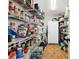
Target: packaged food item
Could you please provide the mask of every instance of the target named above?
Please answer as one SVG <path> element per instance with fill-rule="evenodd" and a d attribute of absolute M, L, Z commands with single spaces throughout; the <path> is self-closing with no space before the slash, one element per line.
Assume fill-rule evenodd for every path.
<path fill-rule="evenodd" d="M 14 14 L 14 3 L 11 1 L 9 1 L 9 10 L 10 14 Z"/>
<path fill-rule="evenodd" d="M 8 59 L 12 59 L 12 51 L 10 47 L 8 50 Z"/>
<path fill-rule="evenodd" d="M 15 41 L 15 37 L 16 39 L 15 35 L 12 35 L 12 41 Z"/>
<path fill-rule="evenodd" d="M 18 49 L 17 47 L 16 57 L 17 59 L 22 58 L 23 54 L 22 52 L 22 48 L 20 46 Z"/>
<path fill-rule="evenodd" d="M 16 24 L 11 22 L 10 25 L 9 27 L 8 25 L 8 42 L 11 42 L 13 38 L 14 40 L 16 37 L 16 33 L 17 29 L 16 28 Z"/>
<path fill-rule="evenodd" d="M 20 17 L 21 10 L 18 8 L 16 8 L 16 15 L 19 19 Z"/>
<path fill-rule="evenodd" d="M 28 49 L 28 46 L 26 44 L 23 49 L 23 52 L 26 53 L 27 53 Z"/>
<path fill-rule="evenodd" d="M 23 9 L 20 13 L 20 19 L 24 19 L 24 12 Z"/>
<path fill-rule="evenodd" d="M 8 59 L 16 59 L 16 51 L 15 47 L 10 47 L 8 50 Z"/>
<path fill-rule="evenodd" d="M 16 27 L 16 23 L 15 22 L 11 22 L 10 25 L 11 28 L 16 32 L 17 31 Z"/>
<path fill-rule="evenodd" d="M 24 12 L 22 9 L 21 14 L 23 17 Z"/>
<path fill-rule="evenodd" d="M 9 25 L 8 28 L 8 42 L 11 42 L 12 40 L 12 33 Z"/>
<path fill-rule="evenodd" d="M 14 8 L 15 12 L 15 16 L 19 17 L 18 16 L 18 9 L 15 5 L 15 10 Z"/>
<path fill-rule="evenodd" d="M 16 51 L 15 47 L 12 47 L 12 59 L 16 59 Z"/>
<path fill-rule="evenodd" d="M 14 8 L 15 14 L 16 17 L 19 18 L 21 13 L 21 10 L 15 6 Z"/>
<path fill-rule="evenodd" d="M 8 42 L 11 42 L 12 40 L 12 36 L 10 35 L 8 35 Z"/>
<path fill-rule="evenodd" d="M 26 36 L 27 30 L 25 25 L 24 24 L 20 24 L 22 25 L 18 26 L 18 37 L 20 37 L 25 38 Z"/>
<path fill-rule="evenodd" d="M 18 7 L 18 15 L 20 18 L 21 11 Z"/>

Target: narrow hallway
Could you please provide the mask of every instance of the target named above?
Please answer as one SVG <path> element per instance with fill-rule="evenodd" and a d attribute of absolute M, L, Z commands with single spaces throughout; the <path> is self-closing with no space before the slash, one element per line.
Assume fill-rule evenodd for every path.
<path fill-rule="evenodd" d="M 58 45 L 47 45 L 45 48 L 44 53 L 42 59 L 67 59 L 67 53 L 66 53 L 60 49 Z"/>

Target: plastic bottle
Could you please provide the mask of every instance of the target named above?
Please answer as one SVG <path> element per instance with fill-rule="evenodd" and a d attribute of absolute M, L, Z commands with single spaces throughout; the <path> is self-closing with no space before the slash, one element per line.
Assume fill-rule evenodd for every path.
<path fill-rule="evenodd" d="M 17 47 L 16 58 L 18 59 L 22 59 L 23 55 L 22 47 L 21 47 L 19 42 L 19 47 Z"/>

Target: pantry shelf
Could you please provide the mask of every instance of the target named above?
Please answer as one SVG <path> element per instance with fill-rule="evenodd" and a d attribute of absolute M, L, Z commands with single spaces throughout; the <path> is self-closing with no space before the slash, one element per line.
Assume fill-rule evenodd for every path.
<path fill-rule="evenodd" d="M 38 25 L 38 23 L 34 22 L 30 22 L 30 24 Z"/>
<path fill-rule="evenodd" d="M 41 41 L 38 45 L 36 44 L 34 44 L 36 45 L 31 47 L 30 48 L 26 54 L 25 53 L 23 58 L 30 59 L 29 56 L 31 56 L 31 51 L 35 51 L 35 47 L 38 47 L 36 46 L 40 45 Z"/>
<path fill-rule="evenodd" d="M 60 32 L 63 34 L 68 34 L 68 32 Z"/>
<path fill-rule="evenodd" d="M 25 23 L 27 23 L 27 22 L 23 20 L 13 16 L 9 15 L 8 17 L 13 19 L 14 20 L 21 21 Z"/>
<path fill-rule="evenodd" d="M 13 15 L 9 15 L 8 18 L 12 18 L 14 20 L 21 21 L 25 23 L 26 23 L 28 22 L 22 19 L 20 19 Z"/>
<path fill-rule="evenodd" d="M 15 41 L 13 41 L 7 44 L 9 45 L 13 44 L 24 41 L 26 40 L 27 42 L 29 39 L 28 38 L 30 37 L 25 37 L 27 38 L 16 38 Z"/>
<path fill-rule="evenodd" d="M 68 25 L 61 25 L 60 28 L 64 28 L 68 27 Z"/>
<path fill-rule="evenodd" d="M 30 59 L 29 56 L 31 55 L 32 51 L 35 51 L 36 50 L 35 47 L 38 47 L 41 43 L 42 42 L 44 41 L 42 40 L 38 43 L 37 43 L 33 46 L 31 46 L 26 54 L 25 53 L 23 58 Z"/>
<path fill-rule="evenodd" d="M 30 48 L 34 51 L 35 47 L 39 46 L 41 43 L 42 42 L 44 41 L 42 40 Z"/>
<path fill-rule="evenodd" d="M 31 2 L 30 1 L 32 0 L 14 0 L 14 2 L 15 2 L 25 9 L 31 9 L 32 7 L 31 6 Z"/>
<path fill-rule="evenodd" d="M 24 9 L 26 8 L 24 8 L 25 4 L 24 6 L 24 0 L 16 0 L 18 1 L 14 0 L 13 1 L 19 5 Z"/>
<path fill-rule="evenodd" d="M 44 12 L 39 11 L 41 10 L 32 9 L 28 9 L 25 11 L 27 11 L 34 15 L 39 19 L 44 19 Z"/>
<path fill-rule="evenodd" d="M 64 37 L 66 38 L 64 39 L 69 39 L 69 35 Z"/>
<path fill-rule="evenodd" d="M 58 21 L 60 22 L 65 21 L 63 20 L 65 19 L 61 19 L 61 20 Z"/>

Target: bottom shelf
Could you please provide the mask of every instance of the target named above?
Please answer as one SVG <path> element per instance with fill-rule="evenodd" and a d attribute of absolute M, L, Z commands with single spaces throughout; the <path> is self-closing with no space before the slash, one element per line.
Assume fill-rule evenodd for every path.
<path fill-rule="evenodd" d="M 36 47 L 38 47 L 41 44 L 41 42 L 43 42 L 43 40 L 40 40 L 39 42 L 31 46 L 31 47 L 28 47 L 30 49 L 27 51 L 27 53 L 23 53 L 23 56 L 22 59 L 30 59 L 31 53 L 36 50 Z M 16 58 L 16 57 L 14 59 Z M 13 58 L 13 57 L 12 58 Z"/>
<path fill-rule="evenodd" d="M 36 59 L 37 57 L 36 58 L 37 55 L 40 59 L 42 57 L 43 51 L 43 47 L 42 49 L 38 49 L 38 51 L 37 51 L 36 51 L 38 47 L 37 47 L 34 49 L 36 50 L 30 53 L 31 50 L 29 50 L 25 55 L 24 53 L 23 59 L 30 59 L 35 57 Z M 40 56 L 39 53 L 39 52 L 41 52 Z M 37 54 L 35 53 L 37 52 Z"/>
<path fill-rule="evenodd" d="M 65 51 L 65 52 L 69 53 L 69 42 L 67 43 L 63 42 L 61 45 L 61 50 Z"/>

